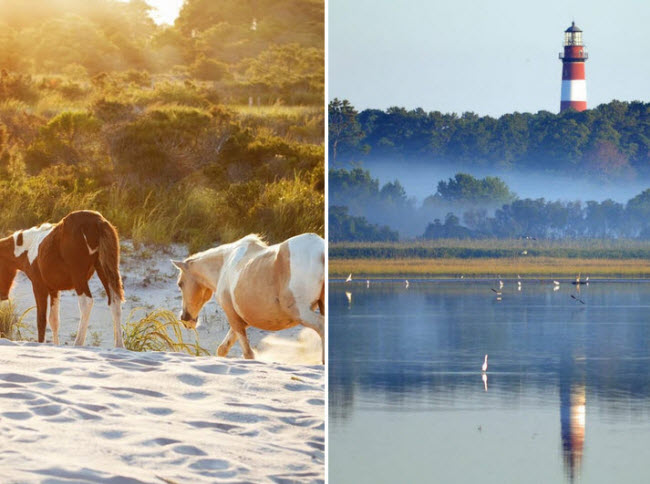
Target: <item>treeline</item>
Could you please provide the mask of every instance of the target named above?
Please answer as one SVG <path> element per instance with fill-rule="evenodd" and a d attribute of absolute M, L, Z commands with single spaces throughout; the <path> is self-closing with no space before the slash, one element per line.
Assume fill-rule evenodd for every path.
<path fill-rule="evenodd" d="M 0 33 L 0 124 L 0 232 L 57 220 L 72 209 L 99 209 L 126 235 L 138 242 L 185 242 L 194 250 L 256 231 L 274 242 L 305 231 L 324 233 L 324 135 L 322 57 L 322 2 L 287 0 L 286 11 L 269 2 L 187 0 L 174 26 L 156 26 L 148 16 L 149 7 L 141 1 L 28 0 L 21 2 L 0 1 L 1 20 L 6 24 Z M 206 62 L 223 63 L 224 77 L 217 80 L 194 68 Z"/>
<path fill-rule="evenodd" d="M 65 82 L 77 89 L 86 89 L 89 80 L 106 73 L 134 70 L 181 81 L 188 78 L 211 82 L 216 96 L 225 103 L 247 103 L 250 98 L 263 104 L 279 101 L 289 104 L 319 104 L 323 102 L 324 70 L 324 1 L 315 0 L 186 0 L 173 26 L 158 26 L 150 19 L 149 12 L 152 8 L 142 0 L 132 0 L 127 3 L 114 0 L 25 0 L 0 0 L 0 66 L 7 71 L 33 75 L 50 75 L 65 76 Z M 150 83 L 150 78 L 133 81 Z"/>
<path fill-rule="evenodd" d="M 559 172 L 586 176 L 629 177 L 650 175 L 650 103 L 613 101 L 582 112 L 569 110 L 559 114 L 548 112 L 506 114 L 498 118 L 467 112 L 460 115 L 392 107 L 386 110 L 368 109 L 358 112 L 348 101 L 335 99 L 329 103 L 329 151 L 331 161 L 357 161 L 367 159 L 407 160 L 411 158 L 432 163 L 452 163 L 469 169 L 473 167 Z"/>
<path fill-rule="evenodd" d="M 518 199 L 500 178 L 490 177 L 479 179 L 467 174 L 459 174 L 446 181 L 439 181 L 436 193 L 426 198 L 420 206 L 408 198 L 399 181 L 390 182 L 380 188 L 378 180 L 372 178 L 369 172 L 359 168 L 330 170 L 329 180 L 330 196 L 330 231 L 332 241 L 392 241 L 400 237 L 394 228 L 419 223 L 418 238 L 427 239 L 453 238 L 458 239 L 483 238 L 499 238 L 503 239 L 522 238 L 532 239 L 629 238 L 650 239 L 650 189 L 644 191 L 624 204 L 610 200 L 598 201 L 548 201 L 544 199 Z"/>

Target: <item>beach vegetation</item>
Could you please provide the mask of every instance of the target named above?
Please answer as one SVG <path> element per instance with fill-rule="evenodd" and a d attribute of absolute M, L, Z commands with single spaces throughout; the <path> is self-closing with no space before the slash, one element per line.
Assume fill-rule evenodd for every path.
<path fill-rule="evenodd" d="M 239 2 L 220 2 L 218 8 L 203 0 L 186 1 L 174 26 L 156 25 L 149 16 L 150 7 L 144 2 L 123 2 L 112 0 L 51 2 L 38 0 L 27 2 L 0 2 L 4 30 L 0 37 L 0 192 L 4 207 L 0 216 L 0 234 L 57 219 L 76 209 L 93 209 L 102 212 L 118 229 L 122 237 L 132 238 L 138 244 L 187 244 L 193 252 L 253 231 L 274 243 L 305 231 L 324 233 L 324 46 L 323 39 L 324 13 L 322 1 L 286 0 L 283 9 L 269 0 L 256 2 L 255 12 Z"/>
<path fill-rule="evenodd" d="M 164 351 L 181 352 L 196 356 L 209 355 L 209 351 L 200 346 L 197 330 L 193 330 L 194 336 L 193 344 L 184 340 L 184 327 L 173 312 L 163 309 L 159 309 L 149 312 L 138 318 L 137 316 L 142 310 L 137 308 L 132 310 L 123 326 L 125 348 L 131 351 Z"/>

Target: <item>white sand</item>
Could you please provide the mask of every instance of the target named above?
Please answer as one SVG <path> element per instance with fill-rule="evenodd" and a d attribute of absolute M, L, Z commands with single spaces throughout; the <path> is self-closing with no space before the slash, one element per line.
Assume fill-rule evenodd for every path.
<path fill-rule="evenodd" d="M 129 313 L 135 309 L 133 319 L 140 319 L 148 311 L 161 308 L 170 310 L 177 314 L 181 312 L 182 298 L 176 283 L 178 272 L 169 259 L 183 259 L 190 254 L 182 246 L 173 246 L 166 250 L 155 250 L 148 248 L 135 249 L 129 241 L 122 241 L 121 272 L 123 279 L 126 300 L 123 306 L 123 323 L 129 317 Z M 276 333 L 265 332 L 254 328 L 247 329 L 251 345 L 260 360 L 290 363 L 317 364 L 321 362 L 321 345 L 319 336 L 312 330 L 300 326 Z M 112 321 L 104 290 L 98 278 L 96 274 L 88 281 L 94 300 L 86 342 L 87 347 L 93 344 L 106 349 L 114 347 Z M 217 347 L 226 335 L 229 327 L 225 314 L 213 299 L 200 311 L 199 344 L 215 355 Z M 79 319 L 78 299 L 74 291 L 61 292 L 60 315 L 60 344 L 72 344 L 78 327 Z M 19 271 L 10 296 L 21 311 L 35 305 L 31 283 L 25 275 Z M 27 314 L 25 320 L 32 331 L 31 338 L 36 340 L 36 309 Z M 228 357 L 242 357 L 242 352 L 237 342 L 229 353 Z M 184 331 L 185 342 L 194 343 L 194 332 Z M 52 342 L 52 336 L 48 325 L 45 341 Z"/>
<path fill-rule="evenodd" d="M 322 482 L 324 477 L 324 379 L 322 366 L 288 365 L 211 357 L 198 358 L 176 353 L 137 353 L 112 349 L 66 347 L 0 340 L 0 483 L 35 482 L 59 483 L 102 482 L 119 483 L 142 482 L 152 483 L 271 482 Z"/>

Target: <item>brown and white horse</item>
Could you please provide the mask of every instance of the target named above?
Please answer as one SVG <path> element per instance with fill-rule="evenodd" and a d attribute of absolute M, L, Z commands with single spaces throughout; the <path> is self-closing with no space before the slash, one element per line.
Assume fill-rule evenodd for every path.
<path fill-rule="evenodd" d="M 0 240 L 0 300 L 6 300 L 17 271 L 22 270 L 31 280 L 37 308 L 38 342 L 44 342 L 47 320 L 47 303 L 50 296 L 49 323 L 52 331 L 54 344 L 59 344 L 59 291 L 74 289 L 79 297 L 78 302 L 81 315 L 75 345 L 84 345 L 93 299 L 87 282 L 96 271 L 106 291 L 114 325 L 114 338 L 116 347 L 124 347 L 121 328 L 121 303 L 124 299 L 122 282 L 119 271 L 119 243 L 116 230 L 100 213 L 92 211 L 77 211 L 71 213 L 56 224 L 45 224 L 26 230 L 22 230 Z"/>
<path fill-rule="evenodd" d="M 251 326 L 265 330 L 274 331 L 290 328 L 300 324 L 316 331 L 321 337 L 323 348 L 323 362 L 325 341 L 324 326 L 324 240 L 316 234 L 301 234 L 276 245 L 269 246 L 255 235 L 249 235 L 235 242 L 217 247 L 191 256 L 183 261 L 171 261 L 181 271 L 177 282 L 182 292 L 183 306 L 181 319 L 187 328 L 196 328 L 200 309 L 215 295 L 229 321 L 230 330 L 216 352 L 220 356 L 226 356 L 237 338 L 246 359 L 254 358 L 246 333 L 246 327 Z M 318 306 L 320 314 L 313 311 Z"/>

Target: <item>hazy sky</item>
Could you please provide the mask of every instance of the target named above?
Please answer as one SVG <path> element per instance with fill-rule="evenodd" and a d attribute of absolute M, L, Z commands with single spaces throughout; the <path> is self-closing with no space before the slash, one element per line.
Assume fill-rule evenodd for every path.
<path fill-rule="evenodd" d="M 164 23 L 172 25 L 177 16 L 183 3 L 183 0 L 146 0 L 147 3 L 157 9 L 152 12 L 152 17 L 156 23 L 160 24 Z M 119 0 L 127 2 L 130 0 Z"/>
<path fill-rule="evenodd" d="M 586 65 L 588 107 L 594 107 L 613 99 L 650 101 L 650 27 L 650 2 L 642 0 L 555 0 L 537 1 L 515 0 L 329 0 L 329 98 L 347 98 L 358 109 L 397 106 L 459 113 L 467 111 L 496 116 L 509 112 L 560 111 L 561 63 L 557 55 L 562 49 L 564 31 L 574 20 L 583 31 L 583 39 L 589 55 Z"/>

